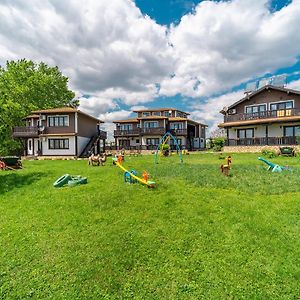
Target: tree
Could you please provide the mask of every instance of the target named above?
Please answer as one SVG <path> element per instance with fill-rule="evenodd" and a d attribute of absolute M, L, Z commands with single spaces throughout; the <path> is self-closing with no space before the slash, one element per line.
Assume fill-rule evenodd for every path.
<path fill-rule="evenodd" d="M 14 140 L 11 135 L 13 126 L 23 125 L 22 119 L 32 111 L 34 110 L 59 107 L 64 106 L 78 106 L 78 101 L 74 99 L 75 94 L 68 87 L 68 78 L 62 75 L 57 67 L 50 67 L 42 62 L 37 64 L 29 60 L 22 59 L 17 61 L 11 61 L 6 63 L 6 68 L 0 67 L 0 155 L 5 155 L 19 152 L 21 148 L 21 144 L 19 140 Z"/>

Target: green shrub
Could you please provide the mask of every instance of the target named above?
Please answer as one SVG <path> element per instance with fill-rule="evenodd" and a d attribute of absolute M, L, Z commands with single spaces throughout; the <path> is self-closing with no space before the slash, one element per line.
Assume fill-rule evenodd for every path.
<path fill-rule="evenodd" d="M 169 150 L 170 148 L 169 144 L 165 144 L 160 146 L 160 150 Z"/>
<path fill-rule="evenodd" d="M 278 156 L 278 154 L 275 150 L 263 149 L 262 148 L 261 154 L 266 157 L 269 158 L 273 158 Z"/>
<path fill-rule="evenodd" d="M 213 138 L 211 142 L 213 150 L 216 151 L 221 151 L 223 148 L 225 144 L 225 139 L 221 137 L 216 137 L 218 138 Z"/>

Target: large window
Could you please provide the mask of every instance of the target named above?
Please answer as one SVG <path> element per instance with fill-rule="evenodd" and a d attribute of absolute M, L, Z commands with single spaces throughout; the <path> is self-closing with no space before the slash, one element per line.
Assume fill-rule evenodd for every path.
<path fill-rule="evenodd" d="M 265 112 L 266 110 L 266 104 L 261 104 L 263 105 L 247 106 L 246 107 L 246 114 L 252 114 L 261 112 Z"/>
<path fill-rule="evenodd" d="M 158 122 L 156 121 L 148 121 L 144 123 L 144 127 L 147 128 L 157 128 L 158 126 Z"/>
<path fill-rule="evenodd" d="M 149 145 L 158 145 L 159 143 L 159 138 L 147 138 L 146 142 L 148 146 Z"/>
<path fill-rule="evenodd" d="M 170 128 L 171 130 L 178 129 L 183 129 L 184 127 L 184 123 L 183 122 L 179 122 L 177 123 L 170 123 Z"/>
<path fill-rule="evenodd" d="M 162 114 L 158 111 L 154 112 L 151 114 L 154 116 L 160 116 Z"/>
<path fill-rule="evenodd" d="M 285 137 L 296 136 L 300 136 L 300 126 L 285 126 L 284 129 L 284 135 Z"/>
<path fill-rule="evenodd" d="M 120 130 L 129 131 L 133 129 L 133 128 L 132 124 L 121 124 L 120 126 Z"/>
<path fill-rule="evenodd" d="M 143 112 L 142 115 L 142 117 L 145 117 L 150 116 L 150 112 Z"/>
<path fill-rule="evenodd" d="M 179 146 L 183 145 L 182 144 L 182 139 L 180 138 L 178 138 L 176 139 Z M 170 145 L 173 146 L 175 145 L 175 143 L 173 139 L 170 139 Z"/>
<path fill-rule="evenodd" d="M 254 136 L 254 129 L 252 128 L 248 129 L 238 129 L 237 134 L 238 134 L 238 138 L 242 139 L 247 138 L 253 138 Z"/>
<path fill-rule="evenodd" d="M 49 139 L 48 141 L 49 145 L 49 149 L 69 149 L 69 139 Z"/>
<path fill-rule="evenodd" d="M 51 127 L 65 127 L 69 126 L 69 116 L 49 116 L 48 119 L 48 126 Z"/>
<path fill-rule="evenodd" d="M 270 105 L 270 110 L 281 110 L 292 109 L 293 107 L 293 101 L 284 101 L 286 102 L 282 102 L 272 103 Z"/>

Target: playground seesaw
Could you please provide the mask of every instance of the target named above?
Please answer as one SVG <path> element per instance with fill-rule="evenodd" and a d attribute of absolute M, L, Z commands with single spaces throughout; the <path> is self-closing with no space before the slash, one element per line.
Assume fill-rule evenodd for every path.
<path fill-rule="evenodd" d="M 258 157 L 258 161 L 259 160 L 263 162 L 268 165 L 268 169 L 266 169 L 272 172 L 277 172 L 275 173 L 281 172 L 285 170 L 289 170 L 288 166 L 281 166 L 277 164 L 275 164 L 261 157 Z"/>
<path fill-rule="evenodd" d="M 156 183 L 148 180 L 148 174 L 143 174 L 144 179 L 137 176 L 131 172 L 130 172 L 125 168 L 122 166 L 120 162 L 116 161 L 115 160 L 115 165 L 119 167 L 121 169 L 129 176 L 130 176 L 137 181 L 149 187 L 150 188 L 154 188 L 156 185 Z"/>

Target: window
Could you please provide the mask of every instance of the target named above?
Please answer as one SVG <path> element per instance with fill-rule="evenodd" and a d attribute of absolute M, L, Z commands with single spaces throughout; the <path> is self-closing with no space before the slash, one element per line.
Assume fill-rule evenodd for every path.
<path fill-rule="evenodd" d="M 158 122 L 156 121 L 148 121 L 150 122 L 145 122 L 144 125 L 145 128 L 157 128 L 158 126 Z"/>
<path fill-rule="evenodd" d="M 180 138 L 178 138 L 176 139 L 179 146 L 183 145 L 182 144 L 182 139 Z M 175 145 L 175 143 L 173 139 L 170 139 L 170 145 L 173 146 Z"/>
<path fill-rule="evenodd" d="M 248 138 L 253 138 L 254 136 L 254 128 L 249 128 L 251 129 L 238 129 L 237 135 L 238 133 L 237 137 L 241 139 Z"/>
<path fill-rule="evenodd" d="M 266 110 L 266 104 L 262 104 L 264 105 L 247 106 L 245 107 L 246 111 L 246 114 L 252 114 L 261 112 L 265 112 Z"/>
<path fill-rule="evenodd" d="M 32 149 L 32 140 L 28 140 L 28 150 L 31 151 Z"/>
<path fill-rule="evenodd" d="M 147 145 L 158 145 L 159 143 L 159 138 L 147 138 L 146 143 L 147 141 Z"/>
<path fill-rule="evenodd" d="M 140 142 L 140 140 L 138 139 L 136 139 L 136 144 L 139 144 Z"/>
<path fill-rule="evenodd" d="M 69 149 L 69 139 L 49 139 L 48 142 L 49 149 Z"/>
<path fill-rule="evenodd" d="M 129 131 L 133 129 L 132 124 L 121 124 L 120 126 L 120 130 Z"/>
<path fill-rule="evenodd" d="M 48 126 L 51 127 L 65 127 L 69 126 L 69 116 L 49 116 L 48 119 Z"/>
<path fill-rule="evenodd" d="M 284 101 L 286 102 L 271 103 L 270 106 L 270 110 L 281 110 L 292 109 L 293 107 L 293 101 Z"/>
<path fill-rule="evenodd" d="M 179 123 L 170 123 L 170 128 L 171 130 L 178 129 L 183 129 L 183 125 L 185 125 L 181 122 L 177 122 Z"/>
<path fill-rule="evenodd" d="M 155 116 L 160 116 L 161 113 L 159 112 L 153 112 L 152 115 Z"/>
<path fill-rule="evenodd" d="M 169 111 L 165 111 L 164 114 L 164 116 L 169 117 L 172 115 Z"/>
<path fill-rule="evenodd" d="M 150 112 L 143 112 L 142 115 L 144 117 L 150 116 Z"/>
<path fill-rule="evenodd" d="M 285 137 L 296 136 L 300 136 L 300 126 L 285 126 L 284 129 L 284 135 Z"/>

